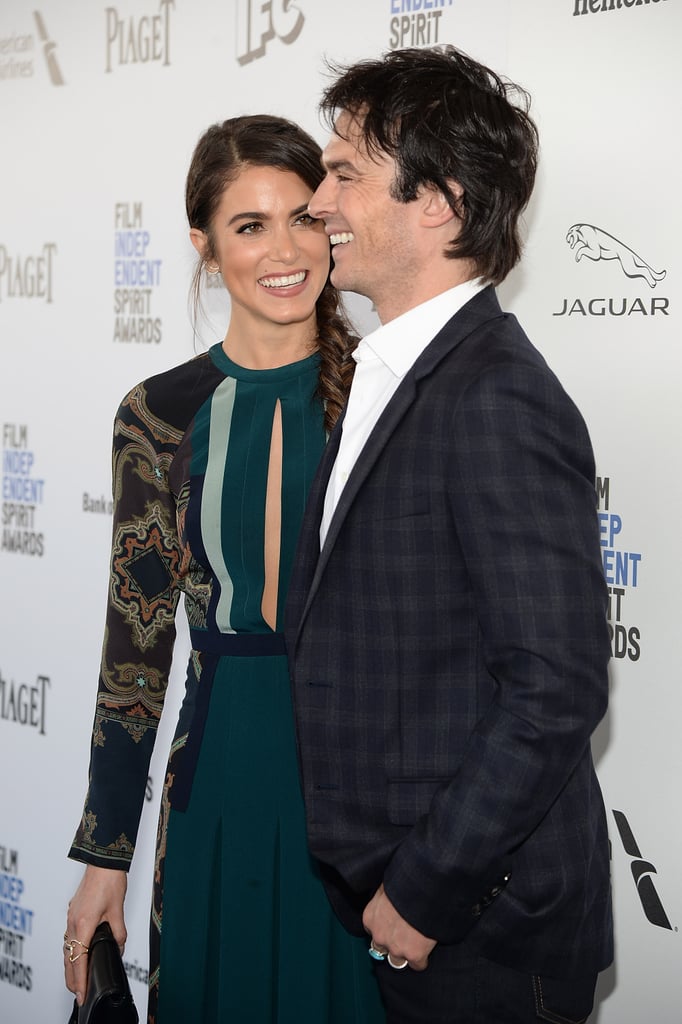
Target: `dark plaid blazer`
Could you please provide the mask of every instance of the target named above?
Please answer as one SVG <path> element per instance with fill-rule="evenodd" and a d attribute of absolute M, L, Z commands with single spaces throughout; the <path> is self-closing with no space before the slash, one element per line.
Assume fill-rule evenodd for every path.
<path fill-rule="evenodd" d="M 426 347 L 378 421 L 343 491 L 321 553 L 319 527 L 327 481 L 338 448 L 339 426 L 333 433 L 311 493 L 287 604 L 286 628 L 310 847 L 319 860 L 331 900 L 351 930 L 361 931 L 359 912 L 381 881 L 397 910 L 422 933 L 448 944 L 462 939 L 473 927 L 483 955 L 512 966 L 560 977 L 601 970 L 612 957 L 608 839 L 602 798 L 592 763 L 589 738 L 607 708 L 609 643 L 594 486 L 595 468 L 588 432 L 577 409 L 512 315 L 503 314 L 491 287 L 467 303 Z"/>

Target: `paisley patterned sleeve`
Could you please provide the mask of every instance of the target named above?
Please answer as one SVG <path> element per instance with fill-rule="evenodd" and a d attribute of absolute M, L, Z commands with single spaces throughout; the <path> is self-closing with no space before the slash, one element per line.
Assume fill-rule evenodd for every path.
<path fill-rule="evenodd" d="M 168 472 L 183 433 L 150 411 L 146 385 L 141 383 L 124 400 L 115 419 L 113 450 L 113 480 L 114 514 L 107 615 L 91 749 L 88 791 L 83 815 L 69 857 L 103 867 L 128 869 L 132 857 L 145 794 L 149 764 L 165 697 L 175 635 L 175 614 L 182 586 L 180 543 L 178 539 L 175 501 L 168 483 Z"/>

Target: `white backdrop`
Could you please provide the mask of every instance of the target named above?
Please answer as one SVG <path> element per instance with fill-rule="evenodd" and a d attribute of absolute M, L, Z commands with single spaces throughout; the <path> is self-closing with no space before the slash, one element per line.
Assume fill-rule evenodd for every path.
<path fill-rule="evenodd" d="M 220 336 L 226 319 L 222 295 L 211 295 L 213 319 L 194 333 L 186 302 L 193 258 L 184 220 L 183 179 L 196 138 L 211 123 L 239 113 L 270 111 L 295 118 L 324 143 L 316 108 L 326 57 L 347 62 L 403 45 L 451 42 L 529 88 L 543 144 L 537 191 L 527 215 L 526 259 L 500 290 L 503 304 L 514 311 L 584 411 L 597 453 L 605 572 L 612 590 L 612 707 L 593 742 L 611 831 L 618 961 L 600 982 L 599 1024 L 679 1024 L 681 1009 L 682 827 L 677 790 L 682 760 L 676 594 L 680 557 L 676 542 L 682 502 L 679 450 L 681 361 L 678 338 L 680 129 L 682 17 L 678 0 L 121 0 L 110 7 L 88 0 L 41 0 L 38 12 L 22 0 L 2 0 L 0 15 L 0 421 L 2 433 L 2 518 L 0 554 L 0 1016 L 4 1024 L 66 1020 L 71 1000 L 62 985 L 61 945 L 66 905 L 82 870 L 65 857 L 82 808 L 106 594 L 110 515 L 109 451 L 112 419 L 120 398 L 135 381 L 185 359 Z M 143 1006 L 153 837 L 166 751 L 181 694 L 186 640 L 180 640 L 167 716 L 151 769 L 148 804 L 130 880 L 126 961 L 137 1003 Z M 351 302 L 361 328 L 374 323 L 368 305 Z M 144 260 L 144 277 L 133 279 L 130 260 Z"/>

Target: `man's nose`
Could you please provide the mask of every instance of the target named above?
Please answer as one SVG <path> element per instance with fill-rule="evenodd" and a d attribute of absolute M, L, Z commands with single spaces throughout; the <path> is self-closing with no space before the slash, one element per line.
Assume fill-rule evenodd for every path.
<path fill-rule="evenodd" d="M 325 177 L 318 187 L 309 201 L 308 208 L 312 217 L 319 219 L 325 219 L 333 212 L 335 203 L 333 193 L 333 186 L 329 177 Z"/>

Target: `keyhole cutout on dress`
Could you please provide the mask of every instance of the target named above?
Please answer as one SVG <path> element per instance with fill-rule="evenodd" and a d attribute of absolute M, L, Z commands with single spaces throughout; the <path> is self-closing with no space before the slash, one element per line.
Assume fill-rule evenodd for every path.
<path fill-rule="evenodd" d="M 276 631 L 281 537 L 282 448 L 282 421 L 281 402 L 277 400 L 274 410 L 268 467 L 265 508 L 264 565 L 264 581 L 261 610 L 264 621 Z"/>

